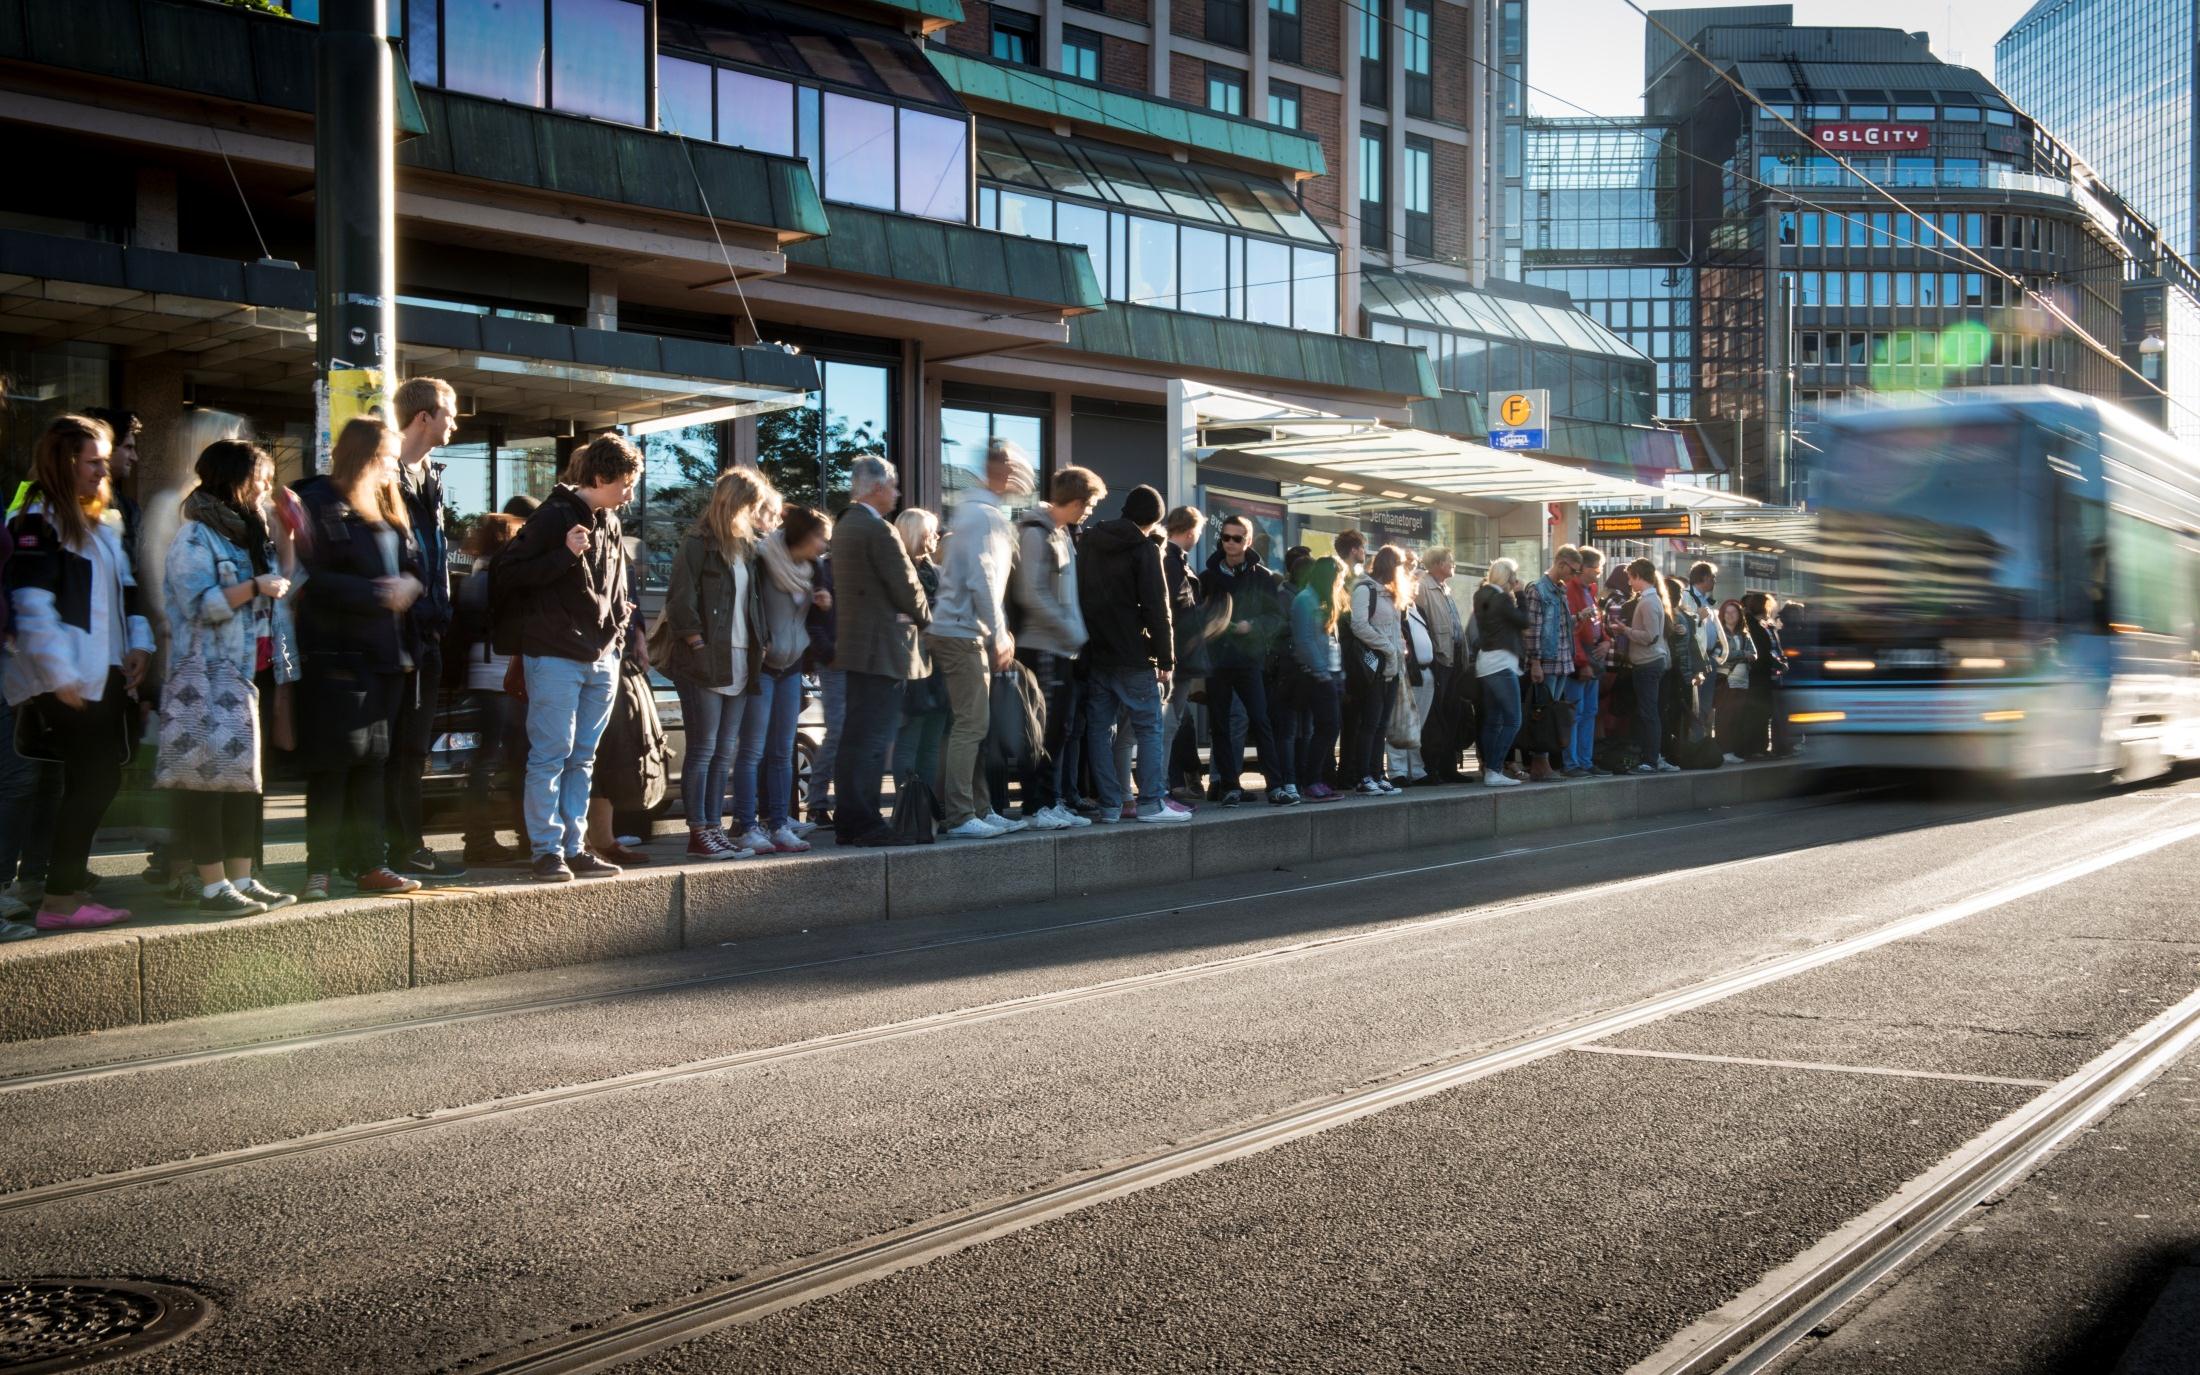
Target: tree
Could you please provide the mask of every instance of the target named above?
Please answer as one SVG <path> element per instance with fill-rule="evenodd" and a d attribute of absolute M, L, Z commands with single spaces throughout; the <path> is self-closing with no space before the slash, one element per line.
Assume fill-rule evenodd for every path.
<path fill-rule="evenodd" d="M 867 424 L 851 427 L 843 417 L 826 418 L 814 395 L 802 406 L 764 414 L 757 419 L 758 463 L 787 502 L 807 505 L 830 512 L 846 504 L 852 461 L 866 455 L 884 455 L 887 437 Z"/>

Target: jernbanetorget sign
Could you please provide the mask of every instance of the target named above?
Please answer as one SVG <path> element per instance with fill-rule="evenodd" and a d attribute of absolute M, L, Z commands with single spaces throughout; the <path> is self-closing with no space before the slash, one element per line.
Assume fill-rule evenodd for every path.
<path fill-rule="evenodd" d="M 1522 389 L 1489 393 L 1486 403 L 1491 447 L 1502 450 L 1535 451 L 1547 448 L 1549 402 L 1547 389 Z"/>

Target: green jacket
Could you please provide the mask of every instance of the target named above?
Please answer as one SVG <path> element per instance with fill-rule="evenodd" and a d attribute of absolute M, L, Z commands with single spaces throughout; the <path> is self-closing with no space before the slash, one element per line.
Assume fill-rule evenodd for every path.
<path fill-rule="evenodd" d="M 736 582 L 731 568 L 711 539 L 690 531 L 683 537 L 673 564 L 664 610 L 672 642 L 668 674 L 677 681 L 706 688 L 722 688 L 732 683 L 733 657 L 729 648 L 734 630 Z M 752 565 L 743 621 L 749 646 L 742 691 L 754 690 L 759 680 L 763 623 L 756 572 Z M 705 643 L 701 649 L 691 648 L 688 640 L 699 635 Z"/>

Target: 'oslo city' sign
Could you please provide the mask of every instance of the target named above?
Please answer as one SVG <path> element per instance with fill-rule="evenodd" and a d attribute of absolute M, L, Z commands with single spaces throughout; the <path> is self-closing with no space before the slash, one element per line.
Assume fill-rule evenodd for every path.
<path fill-rule="evenodd" d="M 1855 149 L 1884 150 L 1922 149 L 1931 145 L 1930 127 L 1919 125 L 1879 123 L 1834 123 L 1812 126 L 1811 137 L 1819 147 L 1838 151 Z"/>

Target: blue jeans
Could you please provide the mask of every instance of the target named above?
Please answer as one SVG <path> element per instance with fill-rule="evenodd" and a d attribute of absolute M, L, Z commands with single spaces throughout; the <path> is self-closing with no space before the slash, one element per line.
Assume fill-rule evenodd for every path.
<path fill-rule="evenodd" d="M 1485 773 L 1502 772 L 1505 760 L 1521 727 L 1523 718 L 1519 673 L 1507 670 L 1481 676 L 1482 717 L 1478 751 L 1479 764 Z"/>
<path fill-rule="evenodd" d="M 1655 765 L 1659 761 L 1662 736 L 1662 716 L 1661 689 L 1669 667 L 1663 663 L 1632 667 L 1631 671 L 1635 698 L 1634 736 L 1641 764 Z"/>
<path fill-rule="evenodd" d="M 812 769 L 813 788 L 812 809 L 830 808 L 833 802 L 838 758 L 845 729 L 847 701 L 847 679 L 845 670 L 822 668 L 817 671 L 822 700 L 823 734 Z"/>
<path fill-rule="evenodd" d="M 745 831 L 761 820 L 767 832 L 788 823 L 793 781 L 792 752 L 802 705 L 801 675 L 795 670 L 778 676 L 768 671 L 761 674 L 757 690 L 734 700 L 740 715 L 739 752 L 732 774 L 734 830 Z"/>
<path fill-rule="evenodd" d="M 523 798 L 525 820 L 532 853 L 573 856 L 583 852 L 595 752 L 610 715 L 620 667 L 616 650 L 593 664 L 550 656 L 525 656 L 523 662 L 528 701 L 527 718 L 528 755 Z"/>
<path fill-rule="evenodd" d="M 1574 697 L 1577 710 L 1571 739 L 1566 752 L 1566 768 L 1594 768 L 1593 755 L 1597 717 L 1600 706 L 1601 678 L 1592 678 L 1586 681 L 1572 680 L 1568 686 L 1579 694 Z"/>
<path fill-rule="evenodd" d="M 746 697 L 729 696 L 702 685 L 678 680 L 674 681 L 681 702 L 685 740 L 681 780 L 685 819 L 691 830 L 717 826 L 723 821 L 728 780 L 738 754 Z"/>
<path fill-rule="evenodd" d="M 1117 669 L 1093 667 L 1088 681 L 1087 754 L 1093 773 L 1103 818 L 1118 814 L 1125 799 L 1112 738 L 1120 720 L 1136 739 L 1136 787 L 1141 810 L 1151 812 L 1161 806 L 1163 772 L 1162 721 L 1159 685 L 1151 668 Z"/>

